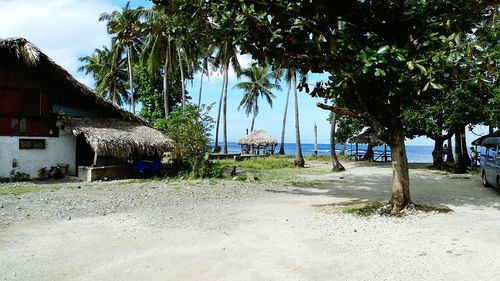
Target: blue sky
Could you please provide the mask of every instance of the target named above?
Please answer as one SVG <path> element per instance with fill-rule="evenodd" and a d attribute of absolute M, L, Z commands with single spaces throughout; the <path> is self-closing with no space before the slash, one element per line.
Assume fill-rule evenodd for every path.
<path fill-rule="evenodd" d="M 66 69 L 80 81 L 93 88 L 93 82 L 91 78 L 76 71 L 81 64 L 77 58 L 92 53 L 94 49 L 109 44 L 109 35 L 106 34 L 105 23 L 98 21 L 99 15 L 104 12 L 109 13 L 124 6 L 128 2 L 121 0 L 51 0 L 47 1 L 35 0 L 0 0 L 0 38 L 23 37 L 32 42 L 57 63 Z M 299 93 L 300 121 L 301 134 L 303 143 L 313 143 L 313 129 L 315 122 L 318 127 L 318 143 L 329 143 L 329 125 L 326 120 L 329 113 L 314 106 L 317 102 L 322 100 L 312 98 L 305 93 Z M 245 134 L 245 129 L 250 127 L 251 118 L 246 116 L 242 110 L 238 112 L 237 108 L 242 95 L 242 91 L 231 89 L 237 82 L 236 75 L 231 72 L 228 90 L 228 141 L 234 141 Z M 286 86 L 283 82 L 281 92 L 275 92 L 276 98 L 272 109 L 262 100 L 260 104 L 261 109 L 256 121 L 256 128 L 266 130 L 278 140 L 280 138 L 286 91 Z M 222 76 L 218 73 L 212 73 L 211 77 L 203 82 L 203 89 L 202 102 L 207 104 L 218 103 L 222 84 Z M 288 112 L 285 142 L 295 142 L 293 118 L 293 100 L 291 97 Z M 198 102 L 199 76 L 195 75 L 192 88 L 189 81 L 188 89 L 194 103 Z M 408 145 L 433 145 L 433 141 L 423 138 L 406 141 Z M 148 7 L 152 6 L 150 1 L 131 1 L 131 7 L 143 6 Z M 309 75 L 310 83 L 326 78 L 327 74 L 321 75 Z M 251 62 L 250 56 L 241 56 L 240 61 L 243 66 L 248 66 Z M 474 131 L 478 134 L 486 134 L 487 130 L 480 127 Z M 215 105 L 211 113 L 215 118 L 218 110 Z M 475 136 L 468 134 L 468 141 L 474 140 Z"/>

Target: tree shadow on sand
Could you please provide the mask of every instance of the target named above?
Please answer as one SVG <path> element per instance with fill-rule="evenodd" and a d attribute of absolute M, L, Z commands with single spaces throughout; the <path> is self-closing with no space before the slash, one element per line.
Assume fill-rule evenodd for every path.
<path fill-rule="evenodd" d="M 418 164 L 410 166 L 410 190 L 413 203 L 425 206 L 438 206 L 442 205 L 450 207 L 459 206 L 474 206 L 480 208 L 490 207 L 500 210 L 500 191 L 496 189 L 483 187 L 479 175 L 475 174 L 454 175 L 439 171 L 425 169 L 430 165 Z M 332 173 L 318 180 L 312 177 L 292 183 L 292 187 L 287 190 L 280 190 L 268 189 L 267 192 L 307 196 L 328 196 L 349 201 L 362 200 L 388 202 L 392 192 L 392 173 L 390 164 L 375 165 L 371 163 L 356 163 L 356 167 L 370 168 L 369 172 L 356 173 L 356 169 L 351 173 Z"/>

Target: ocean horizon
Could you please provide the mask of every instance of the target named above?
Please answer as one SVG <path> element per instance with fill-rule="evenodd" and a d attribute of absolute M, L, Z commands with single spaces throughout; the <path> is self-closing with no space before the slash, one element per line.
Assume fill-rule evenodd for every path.
<path fill-rule="evenodd" d="M 432 154 L 433 146 L 421 146 L 407 145 L 406 149 L 408 161 L 411 163 L 433 163 Z M 301 144 L 303 156 L 307 156 L 314 154 L 314 144 L 306 143 Z M 318 155 L 323 155 L 327 156 L 330 155 L 330 151 L 329 144 L 318 144 Z M 295 155 L 296 148 L 295 143 L 285 143 L 284 147 L 286 155 Z M 235 142 L 228 142 L 228 153 L 237 153 L 241 152 L 240 146 Z M 337 153 L 341 150 L 342 144 L 336 144 L 335 149 Z M 354 144 L 347 144 L 346 149 L 348 150 L 350 149 L 355 150 Z M 358 149 L 362 150 L 366 149 L 367 145 L 365 144 L 359 144 Z M 373 148 L 374 150 L 383 151 L 385 146 L 378 146 Z M 213 149 L 215 143 L 211 141 L 210 145 Z M 278 152 L 280 148 L 280 145 L 277 145 L 276 152 Z M 388 145 L 386 150 L 390 151 L 390 147 Z M 219 142 L 219 145 L 222 145 L 222 142 Z"/>

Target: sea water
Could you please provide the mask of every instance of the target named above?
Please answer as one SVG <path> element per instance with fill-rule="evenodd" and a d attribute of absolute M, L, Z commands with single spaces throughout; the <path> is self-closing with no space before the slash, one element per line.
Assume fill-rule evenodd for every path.
<path fill-rule="evenodd" d="M 432 163 L 432 154 L 433 146 L 406 146 L 407 158 L 410 163 Z M 306 143 L 307 144 L 301 144 L 303 156 L 314 155 L 314 145 Z M 330 155 L 329 144 L 318 144 L 318 155 Z M 228 142 L 228 153 L 237 153 L 241 152 L 241 148 L 237 143 L 233 142 Z M 295 143 L 285 143 L 284 148 L 286 154 L 291 155 L 295 155 Z M 373 148 L 374 150 L 382 152 L 384 151 L 384 146 L 378 146 Z M 359 144 L 358 147 L 359 150 L 366 150 L 367 147 L 366 144 Z M 355 150 L 355 145 L 347 144 L 346 147 L 347 150 Z M 337 154 L 340 150 L 342 145 L 338 144 L 335 147 Z M 280 145 L 278 145 L 276 149 L 276 153 L 280 150 Z M 390 151 L 390 147 L 388 145 L 386 150 Z M 212 148 L 215 144 L 211 143 Z M 222 146 L 222 142 L 218 144 Z M 348 151 L 345 152 L 348 154 Z"/>

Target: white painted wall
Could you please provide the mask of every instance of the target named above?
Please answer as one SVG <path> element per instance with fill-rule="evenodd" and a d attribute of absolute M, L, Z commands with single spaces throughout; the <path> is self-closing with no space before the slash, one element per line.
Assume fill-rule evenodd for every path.
<path fill-rule="evenodd" d="M 12 171 L 17 172 L 29 173 L 31 178 L 38 178 L 38 170 L 44 167 L 48 167 L 55 166 L 59 163 L 69 164 L 68 175 L 76 175 L 75 161 L 76 153 L 76 138 L 73 134 L 60 130 L 60 137 L 10 137 L 0 136 L 0 177 L 10 177 Z M 42 150 L 19 150 L 19 138 L 28 139 L 46 139 L 47 143 L 46 149 Z M 13 169 L 12 165 L 15 160 L 17 163 L 17 167 Z"/>

